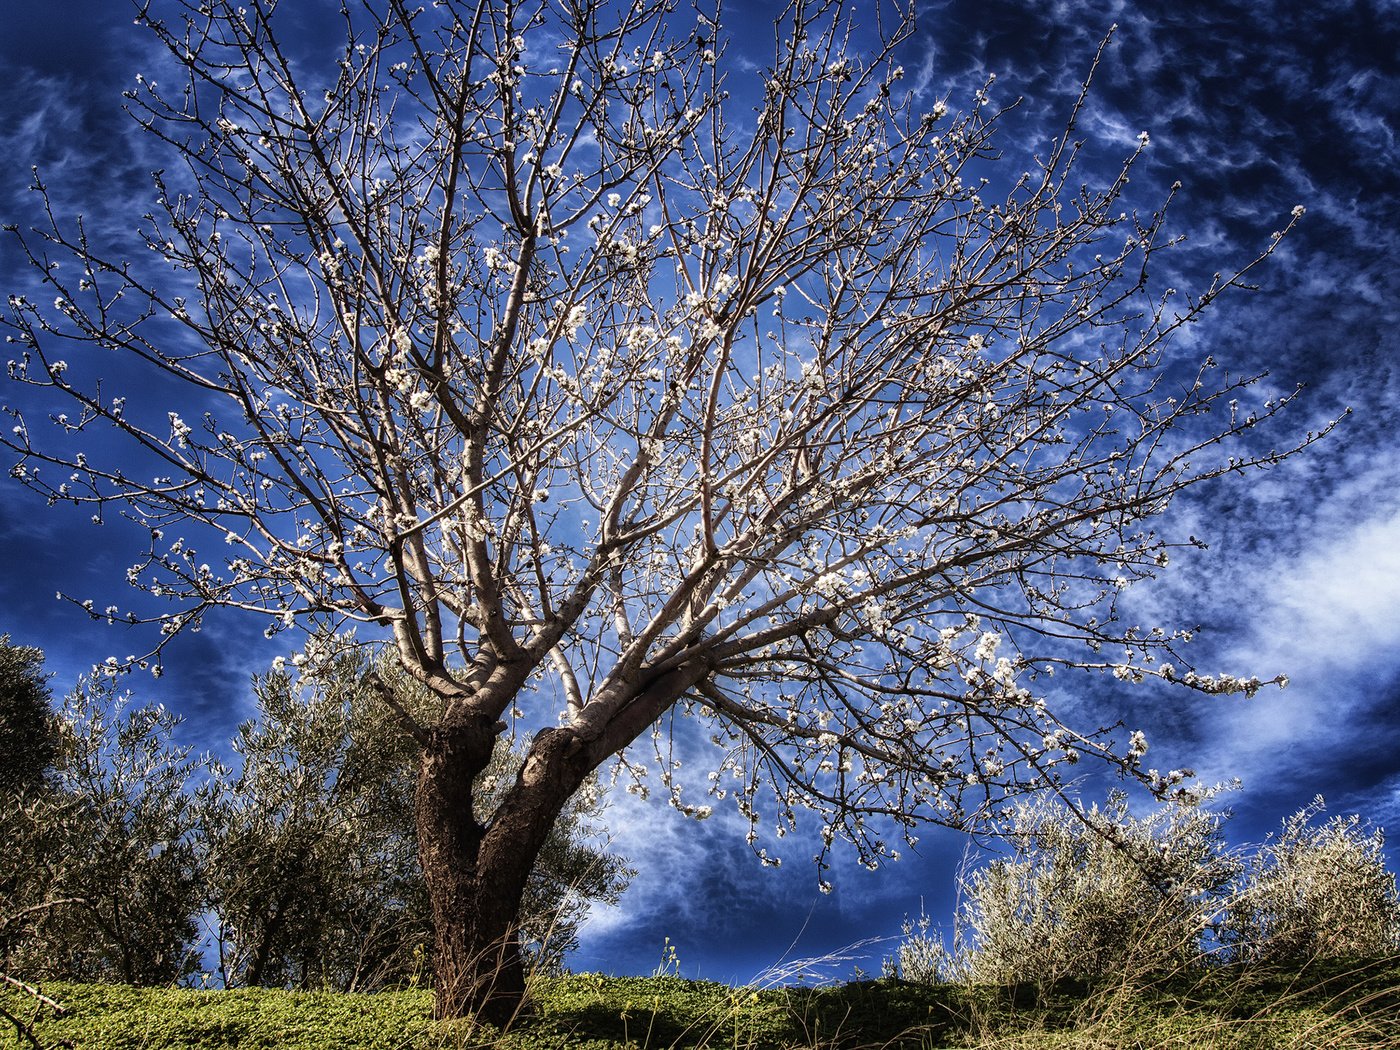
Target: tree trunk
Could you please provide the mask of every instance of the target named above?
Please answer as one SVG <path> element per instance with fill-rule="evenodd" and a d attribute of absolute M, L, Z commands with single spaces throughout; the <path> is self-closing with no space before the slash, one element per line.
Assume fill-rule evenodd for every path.
<path fill-rule="evenodd" d="M 526 882 L 537 855 L 565 802 L 582 782 L 590 768 L 579 740 L 569 730 L 547 729 L 537 735 L 515 784 L 487 826 L 477 821 L 473 805 L 473 781 L 488 760 L 496 739 L 496 728 L 476 723 L 435 727 L 420 761 L 415 808 L 421 865 L 432 906 L 435 929 L 435 1016 L 441 1019 L 472 1015 L 504 1028 L 523 1006 L 525 977 L 518 927 L 519 910 Z"/>

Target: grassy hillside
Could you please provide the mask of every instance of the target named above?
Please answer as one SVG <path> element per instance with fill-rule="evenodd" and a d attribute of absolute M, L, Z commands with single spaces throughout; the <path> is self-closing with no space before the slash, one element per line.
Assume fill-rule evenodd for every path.
<path fill-rule="evenodd" d="M 68 1009 L 61 1017 L 12 989 L 0 995 L 4 1010 L 30 1022 L 41 1046 L 129 1050 L 266 1048 L 284 1050 L 425 1050 L 433 1048 L 536 1050 L 875 1050 L 1122 1048 L 1400 1047 L 1400 963 L 1392 961 L 1360 966 L 1334 966 L 1293 974 L 1221 970 L 1147 987 L 967 988 L 878 981 L 823 988 L 747 989 L 671 977 L 615 978 L 584 974 L 538 983 L 530 1012 L 506 1035 L 465 1025 L 439 1026 L 430 1021 L 430 995 L 423 990 L 367 995 L 249 990 L 222 992 L 58 984 L 43 989 Z M 33 1045 L 8 1023 L 0 1047 Z"/>

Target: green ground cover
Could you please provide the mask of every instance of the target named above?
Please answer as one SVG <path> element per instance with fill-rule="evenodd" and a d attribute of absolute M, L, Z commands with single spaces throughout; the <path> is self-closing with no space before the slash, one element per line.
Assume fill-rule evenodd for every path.
<path fill-rule="evenodd" d="M 270 990 L 206 991 L 53 983 L 42 990 L 67 1008 L 61 1017 L 14 989 L 0 993 L 0 1006 L 28 1023 L 42 1048 L 70 1046 L 77 1050 L 262 1050 L 477 1050 L 882 1050 L 1106 1048 L 1241 1048 L 1400 1047 L 1400 962 L 1336 965 L 1289 973 L 1221 969 L 1148 984 L 1003 988 L 918 985 L 881 980 L 834 986 L 750 989 L 674 977 L 630 978 L 577 975 L 537 983 L 529 1012 L 506 1034 L 465 1024 L 437 1025 L 431 1019 L 431 997 L 424 989 L 364 995 Z M 0 1046 L 33 1047 L 33 1043 L 8 1022 Z"/>

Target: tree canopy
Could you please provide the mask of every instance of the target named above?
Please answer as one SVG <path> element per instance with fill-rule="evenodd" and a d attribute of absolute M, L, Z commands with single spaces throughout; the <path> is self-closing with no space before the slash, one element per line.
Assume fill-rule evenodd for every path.
<path fill-rule="evenodd" d="M 58 734 L 50 707 L 51 695 L 42 669 L 43 653 L 37 648 L 12 645 L 9 635 L 0 636 L 0 797 L 10 798 L 24 791 L 32 791 L 42 785 L 57 756 Z"/>
<path fill-rule="evenodd" d="M 1003 113 L 980 91 L 962 113 L 900 65 L 913 15 L 834 0 L 795 0 L 776 19 L 772 56 L 752 70 L 730 61 L 718 9 L 682 13 L 675 3 L 374 2 L 343 7 L 335 56 L 293 34 L 284 4 L 174 1 L 140 8 L 172 76 L 140 78 L 127 107 L 169 154 L 143 234 L 146 262 L 109 252 L 51 206 L 19 239 L 53 303 L 13 296 L 3 322 L 20 349 L 10 372 L 28 396 L 70 403 L 47 420 L 12 407 L 13 476 L 62 503 L 120 508 L 152 537 L 126 579 L 170 607 L 150 617 L 166 638 L 227 607 L 265 616 L 270 634 L 302 624 L 361 625 L 391 634 L 402 668 L 435 698 L 418 712 L 381 692 L 423 750 L 415 816 L 447 973 L 438 1004 L 445 1013 L 518 993 L 512 927 L 527 873 L 563 803 L 599 765 L 650 733 L 655 762 L 632 747 L 627 766 L 693 816 L 730 799 L 759 832 L 791 830 L 802 807 L 816 810 L 825 844 L 846 838 L 870 866 L 898 853 L 886 822 L 965 825 L 1006 797 L 1055 785 L 1064 765 L 1092 755 L 1167 791 L 1183 774 L 1141 769 L 1144 741 L 1065 719 L 1047 699 L 1046 677 L 1071 668 L 1213 692 L 1255 691 L 1259 680 L 1198 674 L 1177 650 L 1180 631 L 1118 618 L 1120 592 L 1166 565 L 1173 542 L 1151 524 L 1186 487 L 1273 463 L 1315 436 L 1270 448 L 1253 433 L 1292 398 L 1252 396 L 1253 380 L 1167 350 L 1253 262 L 1190 294 L 1153 284 L 1154 261 L 1170 246 L 1165 205 L 1143 211 L 1124 201 L 1135 152 L 1102 181 L 1083 170 L 1075 106 L 1060 137 L 1011 152 L 993 145 Z M 498 801 L 470 788 L 517 710 L 538 730 L 518 779 Z M 683 782 L 662 719 L 696 714 L 718 750 L 708 785 Z M 186 391 L 182 402 L 154 404 L 88 380 L 113 353 Z"/>

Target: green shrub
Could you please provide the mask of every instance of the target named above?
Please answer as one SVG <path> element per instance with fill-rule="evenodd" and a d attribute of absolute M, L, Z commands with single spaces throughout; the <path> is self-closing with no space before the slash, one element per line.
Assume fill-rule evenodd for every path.
<path fill-rule="evenodd" d="M 1196 805 L 1175 801 L 1140 819 L 1129 815 L 1126 796 L 1116 792 L 1104 807 L 1080 813 L 1057 801 L 1042 799 L 1023 804 L 1014 811 L 1007 834 L 1015 856 L 994 861 L 974 872 L 964 884 L 965 903 L 959 915 L 968 950 L 962 965 L 970 982 L 996 984 L 1098 978 L 1130 971 L 1163 972 L 1196 958 L 1209 920 L 1239 869 L 1225 851 L 1220 829 L 1223 818 Z"/>
<path fill-rule="evenodd" d="M 0 827 L 6 848 L 0 851 L 0 968 L 32 979 L 107 980 L 144 984 L 167 984 L 189 974 L 196 960 L 191 947 L 202 902 L 201 880 L 193 841 L 194 801 L 187 788 L 197 763 L 172 738 L 179 720 L 159 705 L 138 706 L 105 675 L 82 680 L 64 700 L 55 720 L 56 747 L 41 784 L 4 804 Z"/>
<path fill-rule="evenodd" d="M 1385 869 L 1383 832 L 1364 824 L 1359 815 L 1337 816 L 1317 824 L 1326 802 L 1320 797 L 1284 821 L 1280 833 L 1266 842 L 1249 861 L 1242 884 L 1226 908 L 1220 936 L 1236 958 L 1254 962 L 1294 965 L 1315 959 L 1370 958 L 1387 955 L 1400 948 L 1400 902 L 1394 874 Z"/>
<path fill-rule="evenodd" d="M 1384 862 L 1382 833 L 1354 815 L 1318 822 L 1324 807 L 1321 797 L 1285 820 L 1281 831 L 1251 853 L 1227 854 L 1220 831 L 1224 816 L 1176 800 L 1140 819 L 1128 814 L 1125 795 L 1114 794 L 1105 807 L 1081 812 L 1046 798 L 1024 803 L 1012 812 L 1006 833 L 1013 855 L 988 862 L 964 879 L 952 952 L 930 931 L 927 917 L 906 925 L 891 972 L 912 981 L 1002 985 L 1141 976 L 1154 979 L 1198 966 L 1208 951 L 1226 961 L 1297 966 L 1320 959 L 1383 959 L 1400 949 L 1400 893 Z"/>
<path fill-rule="evenodd" d="M 99 984 L 80 985 L 55 983 L 43 989 L 67 1007 L 66 1016 L 45 1018 L 36 1028 L 46 1047 L 67 1040 L 75 1047 L 105 1050 L 283 1050 L 383 1050 L 436 1045 L 429 992 L 412 991 L 382 996 L 325 992 L 297 993 L 275 990 L 209 992 L 189 989 L 158 989 Z"/>
<path fill-rule="evenodd" d="M 42 788 L 57 757 L 60 744 L 57 728 L 50 708 L 51 696 L 43 669 L 44 653 L 37 648 L 12 645 L 7 634 L 0 636 L 0 799 L 10 799 Z"/>
<path fill-rule="evenodd" d="M 926 985 L 948 984 L 959 980 L 965 975 L 966 954 L 959 951 L 956 942 L 953 950 L 949 950 L 941 936 L 930 932 L 932 920 L 922 911 L 918 920 L 906 919 L 902 928 L 903 938 L 899 944 L 895 958 L 886 962 L 886 975 L 912 983 Z"/>

